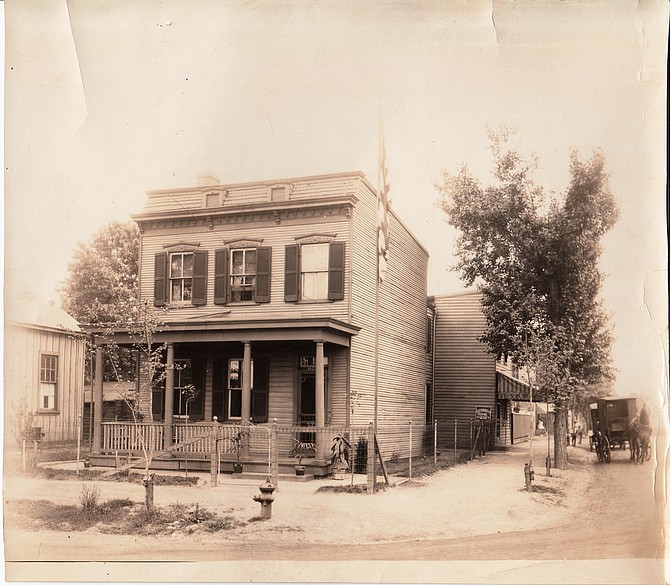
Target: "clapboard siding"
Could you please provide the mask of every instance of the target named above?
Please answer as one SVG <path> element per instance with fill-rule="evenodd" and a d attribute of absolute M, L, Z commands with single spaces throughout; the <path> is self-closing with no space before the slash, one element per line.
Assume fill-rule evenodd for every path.
<path fill-rule="evenodd" d="M 272 421 L 275 417 L 280 425 L 286 425 L 293 424 L 295 419 L 296 367 L 296 361 L 295 353 L 284 352 L 280 350 L 273 353 L 270 360 L 269 385 L 268 408 L 268 420 Z"/>
<path fill-rule="evenodd" d="M 78 436 L 83 400 L 85 342 L 82 336 L 66 331 L 60 331 L 56 329 L 12 322 L 5 322 L 5 360 L 4 377 L 5 399 L 5 424 L 10 436 L 19 423 L 17 414 L 23 403 L 27 411 L 34 414 L 33 425 L 41 427 L 46 441 L 74 441 Z M 40 356 L 43 353 L 58 355 L 57 390 L 57 408 L 55 412 L 41 413 L 39 404 L 40 366 Z"/>
<path fill-rule="evenodd" d="M 361 175 L 357 173 L 342 175 L 331 175 L 308 178 L 274 180 L 251 184 L 235 185 L 219 185 L 184 189 L 147 191 L 147 199 L 142 213 L 160 213 L 174 211 L 180 212 L 205 208 L 205 194 L 220 191 L 225 191 L 225 199 L 221 208 L 228 208 L 237 206 L 269 203 L 269 189 L 274 186 L 286 185 L 288 189 L 287 200 L 301 200 L 321 196 L 342 195 L 350 193 Z M 212 211 L 218 209 L 212 206 Z"/>
<path fill-rule="evenodd" d="M 434 389 L 434 417 L 439 420 L 473 419 L 475 406 L 491 407 L 493 416 L 495 413 L 495 357 L 487 351 L 487 346 L 478 340 L 485 328 L 485 319 L 481 310 L 481 294 L 469 292 L 457 295 L 435 296 L 436 314 Z"/>
<path fill-rule="evenodd" d="M 278 312 L 287 316 L 329 316 L 343 320 L 348 320 L 349 273 L 345 261 L 344 282 L 344 299 L 339 301 L 316 303 L 288 303 L 284 301 L 284 269 L 286 245 L 295 243 L 296 239 L 316 233 L 334 235 L 334 242 L 345 242 L 345 247 L 349 247 L 350 222 L 344 215 L 335 218 L 286 221 L 278 225 L 274 222 L 259 225 L 254 223 L 231 226 L 225 230 L 200 228 L 195 227 L 176 233 L 172 230 L 163 229 L 159 230 L 147 229 L 142 240 L 140 291 L 142 298 L 153 299 L 154 257 L 156 253 L 163 252 L 166 246 L 186 241 L 200 244 L 198 249 L 208 251 L 207 296 L 206 304 L 198 307 L 192 306 L 170 308 L 165 316 L 166 321 L 187 319 L 225 309 L 230 319 L 263 318 L 282 316 Z M 215 249 L 226 247 L 226 243 L 238 239 L 260 240 L 262 246 L 271 248 L 270 302 L 258 304 L 238 304 L 214 305 L 214 279 Z"/>
<path fill-rule="evenodd" d="M 382 427 L 410 420 L 421 422 L 425 416 L 425 394 L 426 372 L 425 337 L 428 254 L 391 210 L 389 217 L 389 254 L 386 277 L 379 290 L 378 425 Z M 351 357 L 351 392 L 359 399 L 351 419 L 353 424 L 365 424 L 373 420 L 374 408 L 375 291 L 377 268 L 377 195 L 362 184 L 357 194 L 359 201 L 354 214 L 353 291 L 353 322 L 362 329 L 352 340 Z M 406 438 L 392 439 L 400 442 L 396 445 L 384 445 L 384 452 L 401 451 Z"/>

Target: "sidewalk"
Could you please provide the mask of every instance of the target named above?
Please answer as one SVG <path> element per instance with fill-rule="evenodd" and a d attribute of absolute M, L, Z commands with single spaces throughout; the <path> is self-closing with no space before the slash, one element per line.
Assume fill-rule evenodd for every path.
<path fill-rule="evenodd" d="M 589 453 L 588 443 L 569 448 L 571 464 L 567 471 L 552 470 L 552 477 L 545 477 L 546 441 L 535 440 L 532 445 L 536 492 L 526 492 L 524 480 L 524 464 L 529 459 L 529 444 L 516 445 L 506 452 L 491 452 L 482 458 L 437 473 L 432 476 L 397 484 L 374 495 L 325 492 L 316 492 L 323 485 L 348 485 L 350 477 L 342 481 L 327 479 L 303 482 L 281 481 L 275 494 L 272 519 L 266 522 L 247 522 L 260 514 L 260 505 L 251 498 L 259 493 L 260 481 L 221 476 L 218 487 L 211 487 L 208 474 L 198 474 L 199 484 L 191 487 L 159 486 L 155 487 L 155 502 L 159 507 L 175 503 L 195 505 L 246 522 L 245 526 L 205 536 L 208 542 L 234 540 L 238 542 L 257 540 L 260 534 L 276 542 L 345 543 L 361 543 L 466 536 L 522 530 L 540 529 L 576 518 L 585 501 L 586 488 L 593 475 L 593 454 Z M 49 480 L 7 475 L 5 479 L 5 500 L 43 499 L 62 504 L 79 504 L 80 482 L 67 480 Z M 144 488 L 138 484 L 95 481 L 100 490 L 102 500 L 127 497 L 136 502 L 144 501 Z M 179 537 L 201 538 L 198 534 Z"/>

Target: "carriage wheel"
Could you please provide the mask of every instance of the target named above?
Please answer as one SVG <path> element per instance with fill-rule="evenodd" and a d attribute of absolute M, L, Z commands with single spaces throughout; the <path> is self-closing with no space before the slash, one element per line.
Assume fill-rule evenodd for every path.
<path fill-rule="evenodd" d="M 603 454 L 605 462 L 609 464 L 611 460 L 611 452 L 609 443 L 607 439 L 608 438 L 605 438 L 603 448 Z"/>

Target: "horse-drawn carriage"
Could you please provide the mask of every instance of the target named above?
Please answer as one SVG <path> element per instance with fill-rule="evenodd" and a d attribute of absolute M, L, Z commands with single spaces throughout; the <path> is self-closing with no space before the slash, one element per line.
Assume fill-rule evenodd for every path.
<path fill-rule="evenodd" d="M 641 462 L 650 458 L 651 454 L 651 444 L 650 439 L 651 431 L 647 413 L 644 420 L 639 420 L 636 402 L 636 398 L 604 398 L 591 405 L 591 419 L 593 432 L 591 436 L 591 449 L 595 448 L 599 461 L 609 463 L 611 459 L 611 450 L 618 446 L 624 450 L 628 444 L 631 451 L 631 462 Z"/>

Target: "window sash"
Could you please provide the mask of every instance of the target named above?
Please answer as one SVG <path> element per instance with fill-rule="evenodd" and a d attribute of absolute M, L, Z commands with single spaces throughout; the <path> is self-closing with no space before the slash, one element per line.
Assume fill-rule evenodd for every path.
<path fill-rule="evenodd" d="M 57 356 L 53 355 L 42 355 L 40 362 L 40 379 L 41 383 L 48 383 L 55 384 L 57 380 Z"/>
<path fill-rule="evenodd" d="M 239 358 L 228 359 L 227 389 L 228 395 L 227 418 L 230 420 L 241 419 L 242 409 L 242 392 L 243 360 Z M 251 387 L 253 390 L 253 376 L 254 362 L 252 358 L 251 363 Z"/>
<path fill-rule="evenodd" d="M 192 288 L 193 284 L 192 279 L 193 275 L 194 257 L 193 253 L 172 253 L 170 256 L 170 299 L 177 302 L 184 301 L 192 301 Z"/>
<path fill-rule="evenodd" d="M 303 299 L 311 300 L 328 299 L 329 257 L 329 243 L 319 243 L 317 244 L 303 244 L 301 248 L 301 295 Z"/>

